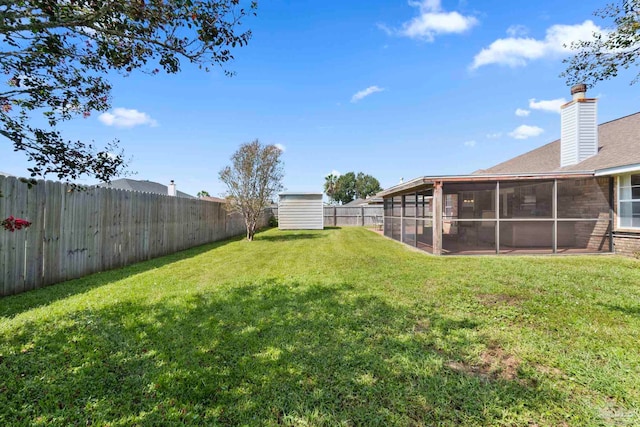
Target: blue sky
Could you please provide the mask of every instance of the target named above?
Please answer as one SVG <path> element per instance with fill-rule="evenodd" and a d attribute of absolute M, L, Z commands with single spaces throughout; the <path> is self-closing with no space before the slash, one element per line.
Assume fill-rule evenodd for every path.
<path fill-rule="evenodd" d="M 113 76 L 113 108 L 107 115 L 79 118 L 63 125 L 67 136 L 103 144 L 117 138 L 131 161 L 132 178 L 168 183 L 173 178 L 180 190 L 194 195 L 201 189 L 218 196 L 225 191 L 217 176 L 240 144 L 258 138 L 262 143 L 281 144 L 285 166 L 284 186 L 290 191 L 321 191 L 325 176 L 331 172 L 362 171 L 377 177 L 385 188 L 422 175 L 463 174 L 490 166 L 560 137 L 558 105 L 571 97 L 562 77 L 563 43 L 607 26 L 592 13 L 606 4 L 607 0 L 514 2 L 425 0 L 311 1 L 264 0 L 259 2 L 258 15 L 243 22 L 254 34 L 249 46 L 235 50 L 236 59 L 228 67 L 237 73 L 231 79 L 218 70 L 206 73 L 186 65 L 180 75 L 149 75 Z M 599 97 L 599 123 L 638 112 L 638 87 L 629 85 L 634 73 L 627 72 L 590 90 L 588 95 Z M 12 152 L 8 141 L 3 141 L 0 171 L 25 176 L 28 165 L 23 154 Z"/>

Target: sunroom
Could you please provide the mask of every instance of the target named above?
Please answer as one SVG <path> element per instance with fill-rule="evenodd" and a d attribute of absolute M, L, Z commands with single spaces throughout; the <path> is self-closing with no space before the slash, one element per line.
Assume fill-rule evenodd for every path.
<path fill-rule="evenodd" d="M 547 254 L 612 252 L 613 196 L 614 179 L 610 177 L 596 177 L 591 173 L 543 173 L 523 175 L 481 175 L 425 177 L 392 187 L 381 194 L 384 199 L 384 235 L 433 254 Z"/>

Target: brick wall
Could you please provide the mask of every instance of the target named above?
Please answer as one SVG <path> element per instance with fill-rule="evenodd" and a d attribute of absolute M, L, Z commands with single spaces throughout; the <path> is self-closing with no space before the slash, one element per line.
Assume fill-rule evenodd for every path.
<path fill-rule="evenodd" d="M 615 253 L 627 256 L 634 256 L 640 252 L 640 232 L 625 229 L 621 229 L 617 227 L 618 221 L 617 213 L 618 209 L 618 191 L 619 177 L 615 177 L 614 188 L 614 251 Z"/>
<path fill-rule="evenodd" d="M 623 234 L 614 232 L 614 249 L 615 253 L 627 256 L 637 256 L 638 253 L 640 253 L 640 233 L 636 234 Z"/>
<path fill-rule="evenodd" d="M 609 178 L 605 177 L 596 178 L 563 180 L 558 180 L 558 218 L 573 218 L 594 219 L 594 221 L 574 221 L 575 246 L 595 251 L 609 251 L 609 227 L 610 223 L 609 190 Z"/>

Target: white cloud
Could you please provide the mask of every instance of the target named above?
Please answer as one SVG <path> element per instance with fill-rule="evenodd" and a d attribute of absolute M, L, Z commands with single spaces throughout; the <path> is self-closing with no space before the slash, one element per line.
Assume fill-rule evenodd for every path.
<path fill-rule="evenodd" d="M 353 103 L 355 103 L 372 94 L 377 92 L 381 92 L 385 90 L 384 89 L 377 86 L 371 86 L 367 88 L 358 92 L 352 96 L 351 101 Z"/>
<path fill-rule="evenodd" d="M 517 108 L 515 112 L 515 115 L 519 117 L 525 117 L 529 116 L 530 112 L 530 111 L 525 109 Z"/>
<path fill-rule="evenodd" d="M 561 111 L 561 106 L 569 102 L 565 98 L 561 98 L 550 100 L 543 100 L 537 101 L 533 98 L 529 100 L 529 108 L 539 110 L 550 112 L 554 112 L 559 114 Z"/>
<path fill-rule="evenodd" d="M 455 11 L 451 12 L 447 12 L 442 9 L 440 0 L 427 0 L 413 1 L 409 0 L 408 4 L 419 9 L 419 15 L 408 21 L 402 24 L 401 29 L 391 29 L 381 23 L 377 26 L 389 35 L 396 35 L 423 40 L 430 42 L 434 40 L 435 36 L 443 34 L 462 33 L 466 32 L 474 26 L 478 24 L 478 20 L 472 16 L 466 16 Z"/>
<path fill-rule="evenodd" d="M 496 139 L 501 137 L 502 135 L 502 133 L 500 132 L 493 132 L 495 133 L 490 133 L 486 135 L 486 138 L 491 139 Z"/>
<path fill-rule="evenodd" d="M 522 25 L 511 25 L 506 31 L 509 36 L 514 38 L 517 37 L 523 37 L 527 35 L 529 31 L 529 30 L 526 26 Z"/>
<path fill-rule="evenodd" d="M 383 23 L 377 23 L 376 26 L 381 30 L 387 34 L 389 36 L 395 35 L 395 31 Z"/>
<path fill-rule="evenodd" d="M 283 144 L 277 143 L 273 145 L 275 146 L 275 147 L 281 151 L 284 152 L 286 151 L 286 147 Z"/>
<path fill-rule="evenodd" d="M 474 140 L 464 141 L 464 146 L 469 147 L 471 148 L 476 146 L 477 142 Z"/>
<path fill-rule="evenodd" d="M 509 134 L 512 138 L 517 139 L 526 139 L 538 136 L 544 132 L 542 128 L 535 126 L 521 125 Z"/>
<path fill-rule="evenodd" d="M 524 66 L 530 61 L 548 57 L 561 56 L 571 52 L 571 43 L 581 40 L 591 40 L 594 33 L 600 33 L 604 31 L 590 20 L 586 20 L 582 24 L 572 25 L 554 25 L 547 29 L 545 37 L 543 40 L 513 36 L 496 40 L 487 47 L 481 50 L 474 58 L 471 69 L 475 69 L 490 64 L 506 65 L 512 67 Z M 515 34 L 513 30 L 509 34 Z"/>
<path fill-rule="evenodd" d="M 153 119 L 146 113 L 134 109 L 116 108 L 111 112 L 102 113 L 98 118 L 102 123 L 108 126 L 113 126 L 125 128 L 129 128 L 140 125 L 157 126 L 157 121 Z"/>

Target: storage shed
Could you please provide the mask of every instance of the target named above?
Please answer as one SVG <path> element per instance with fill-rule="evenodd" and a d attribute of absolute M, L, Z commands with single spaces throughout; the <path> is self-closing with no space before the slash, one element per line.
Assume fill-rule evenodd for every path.
<path fill-rule="evenodd" d="M 324 217 L 322 193 L 279 193 L 278 216 L 279 229 L 284 230 L 311 229 L 324 229 Z"/>

